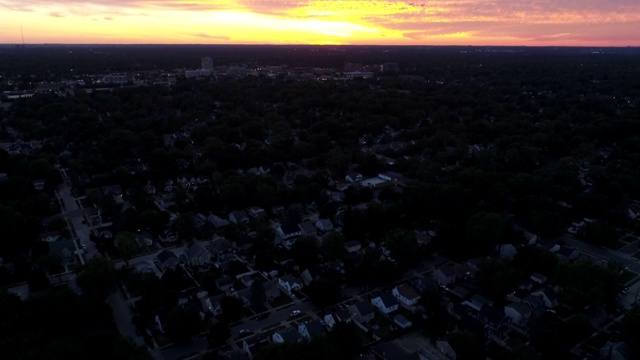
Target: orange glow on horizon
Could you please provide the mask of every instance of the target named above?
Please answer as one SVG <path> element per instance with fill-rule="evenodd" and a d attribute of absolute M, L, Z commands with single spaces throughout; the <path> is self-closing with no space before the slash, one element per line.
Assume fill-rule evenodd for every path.
<path fill-rule="evenodd" d="M 368 44 L 391 45 L 497 45 L 640 46 L 640 4 L 630 0 L 621 0 L 619 5 L 603 4 L 596 0 L 587 0 L 573 8 L 566 4 L 547 9 L 508 0 L 438 0 L 421 3 L 404 1 L 356 0 L 345 1 L 317 0 L 280 1 L 276 0 L 109 0 L 0 0 L 0 43 L 21 43 L 20 26 L 23 26 L 26 43 L 108 43 L 247 44 Z"/>

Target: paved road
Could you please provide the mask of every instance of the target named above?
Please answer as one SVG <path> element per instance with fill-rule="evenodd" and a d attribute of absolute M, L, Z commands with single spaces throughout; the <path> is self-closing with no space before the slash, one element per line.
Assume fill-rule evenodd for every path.
<path fill-rule="evenodd" d="M 607 260 L 617 261 L 621 263 L 631 271 L 637 274 L 640 274 L 640 261 L 623 252 L 604 248 L 601 248 L 564 235 L 563 239 L 568 245 L 572 246 L 586 254 Z"/>
<path fill-rule="evenodd" d="M 80 257 L 82 264 L 85 260 L 99 255 L 94 243 L 90 241 L 90 228 L 85 222 L 85 212 L 81 203 L 73 194 L 69 178 L 63 168 L 60 172 L 63 178 L 63 182 L 58 188 L 56 192 L 56 196 L 61 206 L 62 214 L 67 221 L 76 244 L 76 252 Z M 82 249 L 83 244 L 86 248 Z"/>

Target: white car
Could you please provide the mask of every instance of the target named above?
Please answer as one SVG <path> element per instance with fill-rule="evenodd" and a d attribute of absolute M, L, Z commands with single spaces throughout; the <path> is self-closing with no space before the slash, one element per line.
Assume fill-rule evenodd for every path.
<path fill-rule="evenodd" d="M 291 311 L 290 315 L 291 317 L 296 316 L 301 314 L 300 310 L 294 310 L 292 311 Z"/>
<path fill-rule="evenodd" d="M 293 299 L 296 299 L 296 295 L 292 293 L 287 294 Z"/>

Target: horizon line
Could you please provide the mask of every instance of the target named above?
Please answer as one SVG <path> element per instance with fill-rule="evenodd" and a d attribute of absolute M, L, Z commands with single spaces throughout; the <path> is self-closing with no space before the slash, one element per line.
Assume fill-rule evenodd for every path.
<path fill-rule="evenodd" d="M 447 44 L 435 45 L 423 44 L 419 45 L 415 44 L 411 45 L 405 44 L 314 44 L 307 44 L 303 43 L 297 44 L 250 43 L 219 43 L 215 44 L 195 43 L 0 43 L 0 46 L 13 46 L 17 47 L 40 46 L 141 46 L 262 46 L 285 47 L 299 46 L 316 47 L 401 47 L 405 48 L 418 47 L 475 47 L 520 48 L 640 48 L 640 45 L 608 45 L 604 46 L 590 45 L 494 45 L 480 45 L 468 44 L 464 45 L 458 44 Z"/>

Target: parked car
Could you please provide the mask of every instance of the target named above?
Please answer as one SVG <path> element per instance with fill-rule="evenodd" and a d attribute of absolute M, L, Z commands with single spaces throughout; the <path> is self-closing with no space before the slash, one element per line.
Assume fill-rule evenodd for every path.
<path fill-rule="evenodd" d="M 301 314 L 300 310 L 294 310 L 290 312 L 290 316 L 292 317 L 297 316 Z"/>
<path fill-rule="evenodd" d="M 239 335 L 247 335 L 253 333 L 248 329 L 242 329 L 239 331 Z"/>

